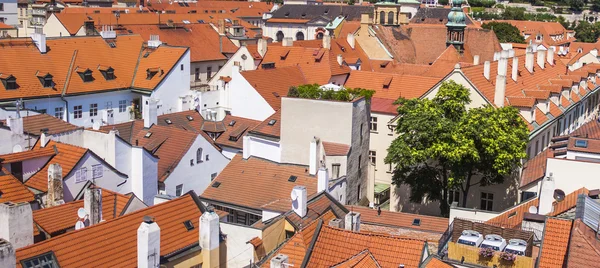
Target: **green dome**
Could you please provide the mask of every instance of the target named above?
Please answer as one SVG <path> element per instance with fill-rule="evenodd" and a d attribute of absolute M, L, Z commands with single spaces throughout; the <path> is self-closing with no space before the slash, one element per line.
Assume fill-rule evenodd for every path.
<path fill-rule="evenodd" d="M 453 0 L 452 3 L 453 6 L 457 7 L 461 7 L 463 3 L 463 0 Z"/>
<path fill-rule="evenodd" d="M 465 14 L 461 11 L 451 11 L 448 15 L 448 23 L 451 24 L 460 25 L 465 24 L 466 19 Z"/>

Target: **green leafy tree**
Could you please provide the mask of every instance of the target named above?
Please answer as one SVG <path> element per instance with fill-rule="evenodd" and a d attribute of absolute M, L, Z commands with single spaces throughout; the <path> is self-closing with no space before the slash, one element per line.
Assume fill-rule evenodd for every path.
<path fill-rule="evenodd" d="M 585 6 L 585 2 L 582 0 L 568 0 L 567 2 L 571 10 L 576 11 L 582 11 L 584 6 Z"/>
<path fill-rule="evenodd" d="M 592 0 L 592 4 L 590 8 L 592 11 L 596 12 L 600 12 L 600 0 Z"/>
<path fill-rule="evenodd" d="M 502 15 L 503 19 L 510 20 L 525 20 L 525 10 L 524 8 L 510 7 L 506 7 Z"/>
<path fill-rule="evenodd" d="M 369 101 L 373 95 L 374 95 L 375 91 L 361 88 L 344 88 L 337 90 L 325 89 L 321 88 L 319 84 L 305 84 L 297 87 L 293 86 L 288 89 L 288 97 L 294 97 L 312 99 L 334 100 L 341 101 L 351 101 L 361 97 L 365 97 Z"/>
<path fill-rule="evenodd" d="M 581 21 L 574 29 L 575 33 L 575 37 L 577 41 L 582 42 L 595 43 L 597 40 L 600 33 L 598 30 L 598 24 L 592 24 L 586 21 Z"/>
<path fill-rule="evenodd" d="M 557 22 L 558 22 L 566 29 L 571 29 L 570 26 L 571 26 L 569 22 L 564 18 L 566 17 L 560 16 L 558 17 L 557 18 Z"/>
<path fill-rule="evenodd" d="M 486 29 L 490 29 L 494 31 L 497 37 L 501 43 L 526 43 L 518 28 L 509 23 L 491 21 L 482 25 L 482 28 Z"/>
<path fill-rule="evenodd" d="M 470 188 L 476 185 L 484 186 L 503 183 L 505 177 L 513 174 L 520 164 L 520 160 L 526 157 L 525 150 L 528 137 L 528 130 L 518 111 L 512 107 L 495 108 L 490 106 L 466 110 L 466 106 L 471 102 L 468 88 L 451 81 L 443 83 L 434 99 L 402 99 L 397 100 L 399 117 L 395 131 L 399 134 L 389 147 L 385 163 L 394 165 L 393 180 L 395 185 L 406 184 L 410 186 L 410 201 L 421 202 L 425 196 L 431 201 L 440 201 L 440 208 L 443 215 L 448 215 L 449 209 L 447 199 L 449 190 L 460 190 L 463 197 L 461 205 L 465 206 Z"/>

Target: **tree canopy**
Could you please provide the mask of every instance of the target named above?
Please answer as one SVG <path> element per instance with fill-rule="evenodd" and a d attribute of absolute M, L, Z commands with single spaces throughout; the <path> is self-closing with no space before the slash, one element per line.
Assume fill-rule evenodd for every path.
<path fill-rule="evenodd" d="M 600 23 L 598 23 L 592 24 L 586 21 L 581 21 L 574 29 L 575 33 L 575 37 L 577 41 L 582 42 L 595 43 L 600 35 Z"/>
<path fill-rule="evenodd" d="M 511 175 L 520 165 L 520 160 L 526 157 L 525 150 L 528 138 L 528 130 L 517 109 L 510 107 L 496 108 L 488 105 L 483 107 L 467 109 L 466 105 L 471 102 L 468 89 L 450 80 L 442 84 L 434 99 L 407 99 L 401 98 L 397 101 L 399 117 L 395 131 L 399 135 L 390 145 L 385 162 L 394 165 L 393 176 L 393 183 L 397 185 L 404 184 L 410 186 L 410 202 L 421 202 L 425 197 L 432 201 L 440 201 L 440 208 L 443 215 L 449 215 L 449 206 L 447 201 L 449 190 L 461 191 L 462 197 L 461 206 L 465 205 L 470 187 L 477 185 L 483 186 L 503 183 L 505 177 Z"/>
<path fill-rule="evenodd" d="M 341 101 L 352 101 L 357 98 L 364 97 L 368 100 L 374 95 L 375 91 L 358 88 L 341 88 L 340 90 L 336 90 L 323 88 L 317 84 L 304 84 L 306 85 L 294 86 L 290 87 L 288 91 L 288 97 L 294 97 L 312 99 L 334 100 Z"/>
<path fill-rule="evenodd" d="M 521 34 L 518 28 L 509 23 L 492 21 L 482 25 L 482 28 L 486 29 L 490 29 L 494 31 L 497 37 L 501 43 L 525 43 L 524 37 Z"/>

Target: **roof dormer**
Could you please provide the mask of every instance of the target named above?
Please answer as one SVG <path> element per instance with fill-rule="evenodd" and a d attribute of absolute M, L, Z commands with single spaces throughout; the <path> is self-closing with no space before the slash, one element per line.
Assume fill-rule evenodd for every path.
<path fill-rule="evenodd" d="M 81 78 L 82 78 L 83 82 L 93 82 L 94 80 L 92 73 L 92 71 L 88 68 L 86 69 L 78 70 L 77 72 Z"/>
<path fill-rule="evenodd" d="M 45 75 L 38 74 L 38 78 L 42 84 L 43 87 L 46 88 L 53 88 L 55 84 L 53 81 L 53 77 L 50 73 L 46 73 Z"/>
<path fill-rule="evenodd" d="M 114 74 L 114 70 L 111 66 L 105 67 L 107 66 L 99 66 L 99 70 L 105 79 L 105 80 L 110 81 L 108 80 L 113 80 L 116 78 Z"/>
<path fill-rule="evenodd" d="M 13 75 L 9 75 L 5 77 L 4 76 L 0 74 L 0 80 L 4 86 L 6 90 L 15 90 L 18 88 L 18 84 L 16 83 L 16 79 Z"/>
<path fill-rule="evenodd" d="M 161 68 L 148 68 L 146 71 L 147 75 L 146 79 L 149 80 L 150 80 L 160 71 L 161 71 L 161 75 L 162 75 L 162 71 L 159 69 Z"/>

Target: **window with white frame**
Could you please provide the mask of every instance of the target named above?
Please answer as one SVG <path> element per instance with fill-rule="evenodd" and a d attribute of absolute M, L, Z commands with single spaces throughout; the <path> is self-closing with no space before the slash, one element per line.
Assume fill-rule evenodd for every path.
<path fill-rule="evenodd" d="M 93 165 L 92 168 L 93 175 L 92 177 L 93 179 L 102 178 L 103 176 L 103 166 L 100 164 L 96 165 Z"/>
<path fill-rule="evenodd" d="M 370 119 L 370 130 L 376 132 L 377 130 L 377 117 L 373 117 L 373 115 Z"/>
<path fill-rule="evenodd" d="M 177 185 L 176 188 L 176 196 L 181 196 L 183 191 L 183 184 L 179 184 L 181 185 Z"/>
<path fill-rule="evenodd" d="M 56 107 L 55 110 L 54 117 L 61 119 L 63 118 L 63 115 L 64 111 L 63 107 Z"/>
<path fill-rule="evenodd" d="M 211 181 L 212 181 L 217 177 L 217 173 L 212 173 L 211 176 Z"/>
<path fill-rule="evenodd" d="M 127 101 L 128 100 L 120 100 L 119 103 L 119 112 L 121 113 L 126 111 Z"/>
<path fill-rule="evenodd" d="M 493 199 L 494 195 L 491 193 L 489 193 L 481 192 L 481 198 L 480 209 L 483 210 L 492 211 L 493 209 Z"/>
<path fill-rule="evenodd" d="M 76 105 L 75 107 L 74 105 L 73 114 L 74 118 L 77 119 L 82 118 L 82 105 Z"/>
<path fill-rule="evenodd" d="M 332 163 L 332 179 L 336 179 L 339 178 L 340 170 L 340 166 L 342 166 L 338 163 L 334 163 L 333 165 Z"/>
<path fill-rule="evenodd" d="M 85 167 L 83 167 L 81 168 L 75 172 L 75 182 L 78 183 L 86 182 L 88 180 L 87 177 L 87 168 Z"/>
<path fill-rule="evenodd" d="M 199 163 L 203 162 L 203 150 L 202 148 L 198 148 L 197 151 L 197 158 L 196 156 L 197 163 Z"/>
<path fill-rule="evenodd" d="M 97 103 L 94 103 L 90 104 L 90 112 L 89 110 L 90 116 L 97 116 L 98 112 L 98 105 Z"/>
<path fill-rule="evenodd" d="M 369 151 L 369 158 L 370 162 L 374 167 L 376 164 L 376 151 Z"/>

